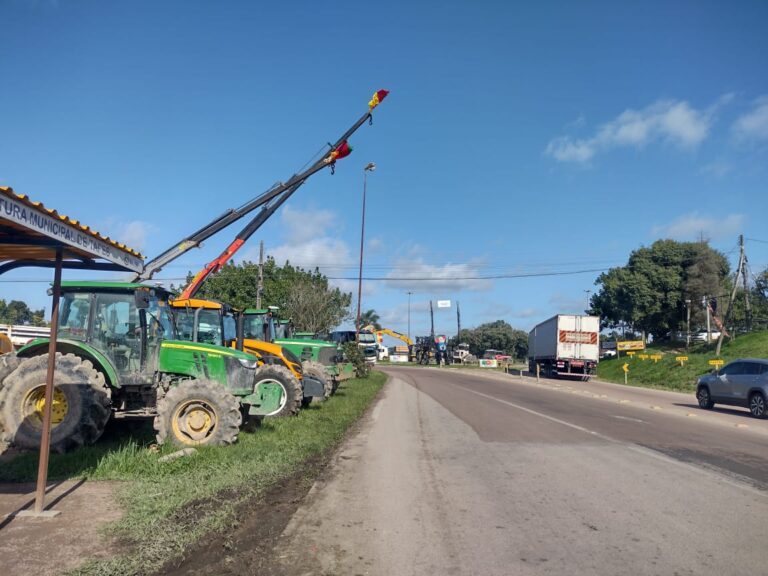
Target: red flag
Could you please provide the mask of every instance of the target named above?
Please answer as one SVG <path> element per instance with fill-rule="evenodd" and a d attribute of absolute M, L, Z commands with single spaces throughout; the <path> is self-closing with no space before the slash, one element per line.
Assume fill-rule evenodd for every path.
<path fill-rule="evenodd" d="M 332 163 L 339 159 L 343 158 L 347 156 L 353 151 L 353 147 L 349 145 L 347 141 L 345 140 L 334 150 L 331 153 L 325 160 L 326 163 Z"/>
<path fill-rule="evenodd" d="M 383 100 L 389 93 L 389 91 L 383 89 L 377 91 L 369 102 L 369 110 L 371 110 L 380 104 Z"/>

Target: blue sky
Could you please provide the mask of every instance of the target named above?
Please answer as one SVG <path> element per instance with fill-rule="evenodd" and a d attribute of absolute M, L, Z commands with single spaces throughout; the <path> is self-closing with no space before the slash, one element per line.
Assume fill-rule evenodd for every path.
<path fill-rule="evenodd" d="M 412 334 L 428 333 L 428 300 L 460 300 L 464 327 L 501 318 L 524 330 L 553 314 L 581 311 L 598 273 L 507 279 L 455 280 L 459 278 L 604 269 L 625 263 L 630 251 L 664 236 L 692 241 L 702 234 L 735 262 L 737 236 L 767 241 L 768 191 L 768 3 L 762 2 L 345 2 L 130 2 L 2 0 L 0 6 L 3 42 L 0 48 L 0 181 L 153 256 L 230 207 L 237 206 L 291 175 L 362 114 L 373 91 L 388 88 L 392 94 L 377 110 L 373 127 L 364 126 L 353 139 L 354 154 L 339 162 L 334 177 L 327 170 L 311 178 L 239 255 L 255 260 L 261 238 L 268 253 L 307 267 L 317 265 L 344 288 L 355 289 L 357 272 L 363 167 L 372 160 L 379 168 L 368 177 L 365 275 L 390 279 L 365 282 L 363 308 L 376 308 L 389 328 L 407 331 L 407 291 L 411 291 Z M 26 269 L 0 278 L 0 298 L 23 298 L 36 307 L 49 306 L 45 290 L 50 273 Z M 159 273 L 161 279 L 179 278 L 216 256 L 240 228 L 236 225 Z M 746 249 L 755 273 L 768 266 L 768 243 L 749 240 Z M 436 330 L 450 334 L 455 330 L 455 309 L 436 313 Z"/>

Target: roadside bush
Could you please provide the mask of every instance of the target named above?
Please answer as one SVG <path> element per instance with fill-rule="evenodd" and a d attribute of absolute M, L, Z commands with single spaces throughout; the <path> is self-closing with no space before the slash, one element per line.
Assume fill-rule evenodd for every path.
<path fill-rule="evenodd" d="M 352 363 L 355 369 L 355 373 L 358 378 L 367 378 L 371 370 L 365 360 L 365 357 L 360 347 L 359 348 L 355 342 L 348 342 L 343 345 L 344 355 L 348 362 Z"/>

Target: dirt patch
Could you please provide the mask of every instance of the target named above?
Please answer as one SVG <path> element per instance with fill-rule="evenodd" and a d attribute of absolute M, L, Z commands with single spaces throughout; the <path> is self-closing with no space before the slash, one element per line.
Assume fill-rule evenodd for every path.
<path fill-rule="evenodd" d="M 295 576 L 314 574 L 314 551 L 308 550 L 303 553 L 285 548 L 291 545 L 297 545 L 282 535 L 296 511 L 301 505 L 315 482 L 327 481 L 335 472 L 332 462 L 341 444 L 308 461 L 300 472 L 279 482 L 265 494 L 253 502 L 243 506 L 231 530 L 206 540 L 188 550 L 183 560 L 167 564 L 157 575 L 170 576 L 198 576 L 202 574 L 215 574 L 219 576 Z M 365 414 L 346 432 L 345 439 L 356 434 L 369 419 L 371 411 L 381 397 L 380 394 L 371 404 Z M 285 566 L 284 559 L 302 557 L 301 565 Z"/>
<path fill-rule="evenodd" d="M 19 576 L 33 574 L 56 574 L 81 565 L 87 558 L 107 557 L 112 543 L 101 532 L 101 528 L 107 523 L 118 519 L 122 515 L 114 496 L 119 483 L 111 482 L 88 482 L 80 481 L 49 482 L 46 497 L 46 508 L 61 512 L 57 517 L 49 519 L 13 516 L 18 511 L 34 508 L 35 484 L 0 484 L 0 554 L 3 576 Z"/>

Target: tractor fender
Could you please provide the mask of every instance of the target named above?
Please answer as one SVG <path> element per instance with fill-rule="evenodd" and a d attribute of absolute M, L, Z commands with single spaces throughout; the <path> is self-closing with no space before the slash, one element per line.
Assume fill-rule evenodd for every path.
<path fill-rule="evenodd" d="M 70 353 L 82 358 L 90 361 L 96 369 L 104 374 L 108 385 L 116 388 L 120 388 L 120 382 L 117 374 L 109 359 L 102 353 L 95 348 L 81 341 L 64 339 L 58 339 L 56 345 L 56 351 L 65 354 Z M 44 338 L 33 340 L 18 350 L 17 356 L 21 358 L 26 358 L 46 354 L 49 346 L 49 339 Z"/>

